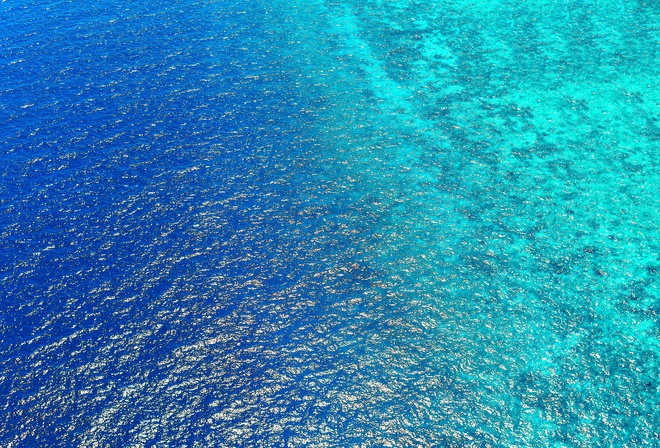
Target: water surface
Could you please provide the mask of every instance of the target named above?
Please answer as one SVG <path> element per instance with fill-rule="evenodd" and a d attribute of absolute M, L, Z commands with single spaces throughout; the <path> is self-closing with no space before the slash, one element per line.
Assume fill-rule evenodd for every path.
<path fill-rule="evenodd" d="M 660 186 L 659 10 L 652 2 L 574 1 L 352 1 L 180 1 L 166 5 L 134 0 L 79 5 L 69 2 L 8 0 L 0 5 L 0 152 L 0 337 L 1 445 L 12 446 L 656 446 L 660 437 L 658 381 Z"/>

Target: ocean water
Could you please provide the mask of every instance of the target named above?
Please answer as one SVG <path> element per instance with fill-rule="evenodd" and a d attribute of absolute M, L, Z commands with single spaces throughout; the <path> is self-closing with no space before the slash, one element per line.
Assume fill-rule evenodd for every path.
<path fill-rule="evenodd" d="M 5 0 L 0 9 L 0 446 L 439 447 L 651 447 L 660 445 L 660 191 L 660 7 L 655 1 L 569 0 L 331 0 L 180 0 L 164 4 L 141 0 L 91 2 Z"/>

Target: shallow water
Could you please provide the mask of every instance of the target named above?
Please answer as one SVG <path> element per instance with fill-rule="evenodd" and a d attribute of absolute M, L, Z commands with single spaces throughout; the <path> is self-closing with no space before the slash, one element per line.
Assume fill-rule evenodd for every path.
<path fill-rule="evenodd" d="M 7 446 L 656 446 L 660 437 L 658 375 L 660 158 L 658 154 L 660 10 L 652 3 L 599 1 L 352 1 L 182 1 L 166 6 L 134 1 L 80 5 L 69 2 L 33 3 L 11 0 L 0 5 L 5 25 L 0 31 L 0 299 L 4 312 L 0 317 L 0 443 Z"/>

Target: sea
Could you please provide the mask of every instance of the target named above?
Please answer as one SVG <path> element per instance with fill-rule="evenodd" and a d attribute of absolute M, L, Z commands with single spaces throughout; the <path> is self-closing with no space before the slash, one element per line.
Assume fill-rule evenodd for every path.
<path fill-rule="evenodd" d="M 149 0 L 3 0 L 0 4 L 0 447 L 658 447 L 660 438 L 660 3 L 655 0 L 179 0 L 161 3 Z"/>

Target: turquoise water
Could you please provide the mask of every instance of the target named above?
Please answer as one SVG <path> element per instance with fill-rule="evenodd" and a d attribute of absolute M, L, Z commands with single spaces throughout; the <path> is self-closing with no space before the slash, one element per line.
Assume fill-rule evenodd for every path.
<path fill-rule="evenodd" d="M 1 346 L 0 387 L 4 417 L 0 417 L 0 443 L 9 446 L 366 446 L 531 447 L 658 446 L 660 442 L 659 340 L 660 330 L 660 123 L 660 6 L 650 1 L 328 1 L 178 2 L 165 8 L 145 1 L 85 6 L 54 2 L 41 5 L 11 0 L 0 7 L 10 26 L 0 33 L 0 119 L 9 124 L 1 131 L 0 238 Z"/>
<path fill-rule="evenodd" d="M 369 305 L 364 317 L 379 328 L 364 341 L 388 361 L 382 364 L 387 392 L 379 395 L 386 410 L 377 414 L 393 445 L 435 443 L 482 446 L 486 444 L 510 446 L 652 446 L 658 442 L 658 298 L 660 182 L 658 153 L 660 97 L 657 87 L 660 20 L 657 7 L 647 3 L 522 1 L 464 2 L 312 2 L 290 20 L 318 28 L 300 34 L 300 44 L 326 56 L 308 55 L 316 64 L 307 82 L 324 83 L 335 102 L 328 125 L 317 131 L 332 142 L 337 162 L 345 164 L 347 188 L 375 234 L 364 257 L 381 272 L 383 284 L 369 288 L 353 300 Z M 388 320 L 377 302 L 396 303 L 397 312 Z M 428 371 L 446 368 L 452 386 Z M 407 400 L 412 404 L 403 414 L 396 404 Z M 388 328 L 399 337 L 388 341 Z"/>

